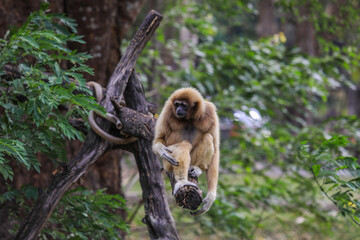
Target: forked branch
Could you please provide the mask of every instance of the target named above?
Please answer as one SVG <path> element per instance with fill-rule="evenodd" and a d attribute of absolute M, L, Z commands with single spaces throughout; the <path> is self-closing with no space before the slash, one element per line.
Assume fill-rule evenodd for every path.
<path fill-rule="evenodd" d="M 46 191 L 40 196 L 20 227 L 15 239 L 36 239 L 39 233 L 64 193 L 80 178 L 95 161 L 110 149 L 120 147 L 113 145 L 99 137 L 93 131 L 89 131 L 88 135 L 80 152 L 76 157 L 71 160 L 69 164 L 56 174 L 52 182 Z M 140 179 L 142 183 L 147 181 L 152 184 L 151 189 L 143 189 L 143 194 L 148 221 L 149 231 L 151 238 L 157 238 L 178 239 L 176 228 L 163 193 L 163 184 L 157 182 L 161 177 L 157 159 L 153 155 L 151 148 L 151 143 L 147 140 L 139 140 L 129 145 L 128 149 L 133 152 L 139 165 Z M 152 10 L 147 16 L 132 40 L 129 46 L 118 64 L 111 77 L 105 92 L 106 97 L 102 100 L 101 105 L 110 113 L 114 113 L 114 107 L 110 100 L 113 97 L 119 97 L 123 95 L 130 76 L 133 73 L 137 59 L 159 24 L 162 18 L 160 14 Z M 111 127 L 111 123 L 103 119 L 99 119 L 98 124 L 103 130 L 108 131 Z M 157 194 L 157 199 L 161 203 L 152 202 L 151 197 L 147 194 Z M 131 108 L 138 110 L 138 105 Z M 162 223 L 170 223 L 165 227 Z M 146 164 L 145 168 L 140 164 Z M 158 222 L 153 221 L 154 217 Z M 157 205 L 162 203 L 162 207 Z"/>

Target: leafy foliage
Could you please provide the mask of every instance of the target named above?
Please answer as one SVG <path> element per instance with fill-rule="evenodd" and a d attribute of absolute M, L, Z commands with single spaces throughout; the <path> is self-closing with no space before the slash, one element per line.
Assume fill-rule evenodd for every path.
<path fill-rule="evenodd" d="M 77 188 L 68 191 L 60 201 L 41 233 L 38 239 L 115 239 L 119 239 L 119 231 L 128 232 L 128 227 L 124 222 L 122 217 L 120 211 L 126 210 L 125 200 L 118 195 L 114 195 L 106 194 L 104 189 L 95 192 L 82 188 Z M 38 189 L 30 185 L 24 185 L 19 189 L 14 189 L 8 186 L 8 191 L 4 194 L 0 196 L 0 204 L 11 202 L 16 203 L 11 205 L 10 210 L 9 221 L 15 220 L 24 214 L 24 209 L 28 211 L 28 206 L 39 197 Z M 16 234 L 17 227 L 9 230 L 12 234 Z"/>
<path fill-rule="evenodd" d="M 85 84 L 83 73 L 92 73 L 92 69 L 88 67 L 85 63 L 90 56 L 84 53 L 80 53 L 67 47 L 68 42 L 84 43 L 80 36 L 76 35 L 76 23 L 63 15 L 47 13 L 47 4 L 43 4 L 40 10 L 31 14 L 25 23 L 20 28 L 11 30 L 6 37 L 0 41 L 0 172 L 5 179 L 13 179 L 12 161 L 16 161 L 28 170 L 34 169 L 40 173 L 40 165 L 36 157 L 37 153 L 43 154 L 56 161 L 66 161 L 65 144 L 65 139 L 76 139 L 83 140 L 83 134 L 69 124 L 69 118 L 80 117 L 87 120 L 88 112 L 92 110 L 104 112 L 103 108 L 98 105 Z M 127 227 L 118 211 L 125 208 L 124 199 L 117 195 L 109 195 L 100 190 L 95 193 L 84 189 L 75 189 L 66 194 L 59 204 L 54 214 L 50 217 L 49 222 L 41 235 L 41 239 L 119 239 L 119 231 L 127 231 Z M 9 184 L 5 193 L 0 196 L 0 204 L 10 207 L 9 222 L 16 222 L 24 216 L 29 207 L 38 197 L 40 190 L 30 185 L 24 185 L 19 189 L 12 189 Z M 13 234 L 17 233 L 15 228 L 9 231 Z"/>
<path fill-rule="evenodd" d="M 149 89 L 153 88 L 166 97 L 176 88 L 186 86 L 196 87 L 217 105 L 223 128 L 221 146 L 221 170 L 219 182 L 218 198 L 210 211 L 192 223 L 201 225 L 195 230 L 200 234 L 215 235 L 225 239 L 250 239 L 263 235 L 286 234 L 294 229 L 317 238 L 338 237 L 334 230 L 353 226 L 337 215 L 330 206 L 335 202 L 342 214 L 344 207 L 352 209 L 350 216 L 357 221 L 356 199 L 358 187 L 349 180 L 356 179 L 356 175 L 350 179 L 336 178 L 332 191 L 336 188 L 341 192 L 328 200 L 321 194 L 330 188 L 329 184 L 323 187 L 321 171 L 332 169 L 332 174 L 349 169 L 356 172 L 357 166 L 350 156 L 358 154 L 359 140 L 358 121 L 356 117 L 339 117 L 325 120 L 331 91 L 343 86 L 354 88 L 353 78 L 359 62 L 358 45 L 346 37 L 348 27 L 359 24 L 353 21 L 342 21 L 338 15 L 325 16 L 330 13 L 324 9 L 330 1 L 278 1 L 276 6 L 284 22 L 304 21 L 299 11 L 304 6 L 309 7 L 310 20 L 317 26 L 321 57 L 312 57 L 301 53 L 299 49 L 289 47 L 285 34 L 281 32 L 270 37 L 261 39 L 252 39 L 255 27 L 253 21 L 256 15 L 256 1 L 198 1 L 192 4 L 169 6 L 164 14 L 168 17 L 158 33 L 157 39 L 147 52 L 147 56 L 140 59 L 143 78 L 147 82 Z M 359 18 L 350 7 L 356 8 L 358 3 L 353 1 L 341 9 L 344 19 Z M 316 154 L 326 145 L 326 151 L 333 153 L 323 156 L 319 154 L 319 162 L 312 161 Z M 328 42 L 324 40 L 328 33 L 335 34 L 341 42 Z M 351 33 L 354 40 L 359 38 L 358 27 Z M 336 31 L 323 27 L 331 20 Z M 307 156 L 299 157 L 305 146 L 309 146 Z M 178 41 L 180 34 L 188 35 L 188 41 Z M 351 140 L 345 148 L 342 136 L 346 136 Z M 331 146 L 324 144 L 333 137 L 337 139 Z M 169 29 L 179 34 L 168 38 Z M 330 165 L 335 159 L 340 165 Z M 183 220 L 183 210 L 177 219 Z M 186 225 L 193 220 L 185 218 Z M 348 236 L 352 238 L 352 231 L 347 231 Z M 274 240 L 285 236 L 275 235 Z M 184 25 L 190 33 L 184 33 Z M 314 171 L 320 175 L 315 176 Z"/>
<path fill-rule="evenodd" d="M 38 197 L 38 189 L 30 185 L 24 185 L 19 189 L 15 189 L 8 185 L 7 186 L 7 192 L 1 195 L 0 196 L 0 203 L 3 204 L 7 201 L 14 201 L 20 205 L 21 206 L 23 205 L 25 201 L 30 200 L 36 200 Z M 20 210 L 20 208 L 16 210 Z"/>
<path fill-rule="evenodd" d="M 186 218 L 181 209 L 177 217 L 179 225 L 185 223 L 187 229 L 193 227 L 198 234 L 214 234 L 224 239 L 252 238 L 274 235 L 274 239 L 280 239 L 290 232 L 310 234 L 314 239 L 327 238 L 352 237 L 352 231 L 345 231 L 353 226 L 339 216 L 332 206 L 337 206 L 341 214 L 350 217 L 354 223 L 359 224 L 359 166 L 354 157 L 359 155 L 359 121 L 356 117 L 342 116 L 325 120 L 330 90 L 344 86 L 354 88 L 354 79 L 359 62 L 358 40 L 359 36 L 358 1 L 349 1 L 336 12 L 329 12 L 327 8 L 332 1 L 277 0 L 276 7 L 283 21 L 297 22 L 310 20 L 316 28 L 321 57 L 310 57 L 287 45 L 286 36 L 281 32 L 269 38 L 255 39 L 256 1 L 243 0 L 229 1 L 198 1 L 184 5 L 179 1 L 171 2 L 164 12 L 166 18 L 157 32 L 157 38 L 140 59 L 139 68 L 151 96 L 155 96 L 160 92 L 164 97 L 179 86 L 193 86 L 217 104 L 224 128 L 222 134 L 221 175 L 219 183 L 218 198 L 210 211 L 205 215 L 198 218 Z M 12 178 L 12 171 L 8 163 L 14 159 L 29 169 L 33 168 L 39 170 L 39 164 L 35 157 L 35 153 L 43 153 L 57 160 L 64 159 L 63 140 L 83 137 L 66 122 L 72 116 L 83 116 L 91 109 L 100 110 L 93 99 L 87 96 L 82 72 L 92 73 L 85 63 L 89 55 L 67 49 L 66 43 L 73 41 L 82 43 L 81 37 L 76 36 L 76 26 L 73 20 L 57 14 L 46 14 L 44 6 L 41 11 L 32 14 L 23 27 L 11 31 L 6 38 L 0 40 L 0 130 L 0 171 L 5 178 Z M 65 196 L 42 234 L 42 238 L 75 239 L 100 238 L 117 238 L 117 229 L 128 229 L 113 213 L 114 208 L 123 207 L 123 201 L 115 196 L 106 196 L 100 191 L 94 195 L 86 190 L 77 189 Z M 19 190 L 10 190 L 1 196 L 0 201 L 15 200 L 19 203 L 25 203 L 24 198 L 37 198 L 37 189 L 25 186 Z M 187 42 L 177 40 L 185 29 L 191 34 Z M 63 105 L 72 106 L 66 114 L 59 109 Z M 294 235 L 286 235 L 287 239 L 294 239 Z"/>
<path fill-rule="evenodd" d="M 20 28 L 11 30 L 6 38 L 0 40 L 0 153 L 0 165 L 1 173 L 5 179 L 12 178 L 13 172 L 8 162 L 13 159 L 27 168 L 27 170 L 32 168 L 39 172 L 40 170 L 35 154 L 40 153 L 58 161 L 62 161 L 66 159 L 64 148 L 64 139 L 83 139 L 82 134 L 68 123 L 68 119 L 75 116 L 86 116 L 88 111 L 92 110 L 103 111 L 89 94 L 89 90 L 85 86 L 85 80 L 82 73 L 92 73 L 92 69 L 85 65 L 85 61 L 91 56 L 87 54 L 78 52 L 67 47 L 68 42 L 84 43 L 76 33 L 76 22 L 60 14 L 52 14 L 46 13 L 47 5 L 43 4 L 41 10 L 31 14 L 27 20 Z M 70 110 L 65 113 L 60 106 L 68 106 Z"/>
<path fill-rule="evenodd" d="M 360 184 L 359 180 L 360 174 L 360 166 L 357 162 L 356 158 L 348 156 L 343 156 L 344 147 L 348 146 L 348 142 L 345 137 L 334 136 L 328 140 L 324 141 L 319 147 L 311 151 L 308 145 L 304 145 L 299 152 L 299 157 L 311 164 L 313 174 L 315 179 L 321 190 L 325 195 L 329 199 L 337 206 L 343 215 L 347 215 L 352 218 L 354 222 L 360 226 L 360 213 L 358 197 L 360 193 Z"/>
<path fill-rule="evenodd" d="M 27 156 L 27 152 L 26 152 L 24 144 L 22 142 L 10 139 L 0 139 L 0 171 L 2 175 L 3 175 L 5 179 L 9 178 L 12 179 L 13 173 L 13 172 L 11 168 L 7 163 L 10 161 L 6 158 L 6 156 L 10 156 L 16 159 L 24 165 L 29 170 L 31 164 L 30 162 L 26 160 Z M 40 171 L 36 162 L 33 164 L 37 171 Z"/>
<path fill-rule="evenodd" d="M 128 232 L 128 227 L 124 222 L 122 217 L 119 213 L 120 210 L 125 208 L 125 200 L 118 195 L 113 195 L 105 194 L 103 190 L 99 190 L 95 193 L 85 189 L 77 188 L 66 193 L 57 206 L 48 223 L 46 224 L 49 226 L 54 225 L 58 226 L 54 229 L 45 227 L 41 234 L 40 239 L 47 239 L 51 236 L 51 239 L 121 239 L 120 237 L 119 230 Z"/>
<path fill-rule="evenodd" d="M 282 0 L 275 2 L 279 9 L 287 17 L 297 18 L 300 22 L 307 21 L 312 22 L 315 29 L 316 29 L 318 36 L 327 47 L 325 38 L 331 36 L 335 36 L 339 42 L 343 42 L 350 45 L 357 43 L 357 38 L 360 30 L 359 25 L 360 16 L 358 15 L 359 2 L 355 0 L 345 1 L 347 2 L 336 1 L 318 1 L 314 0 L 310 1 L 294 0 Z M 333 2 L 334 5 L 330 4 Z"/>

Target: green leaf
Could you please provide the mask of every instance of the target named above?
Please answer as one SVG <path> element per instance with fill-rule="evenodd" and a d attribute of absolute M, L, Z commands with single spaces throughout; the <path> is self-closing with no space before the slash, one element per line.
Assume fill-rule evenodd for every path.
<path fill-rule="evenodd" d="M 59 76 L 57 77 L 61 76 L 61 72 L 62 72 L 60 67 L 57 61 L 56 63 L 55 61 L 54 65 L 54 69 L 56 76 Z"/>
<path fill-rule="evenodd" d="M 35 39 L 29 36 L 20 36 L 19 39 L 24 41 L 28 43 L 33 47 L 37 49 L 39 49 L 39 46 L 35 40 Z"/>
<path fill-rule="evenodd" d="M 312 168 L 313 172 L 315 176 L 318 176 L 319 173 L 321 168 L 321 165 L 317 164 L 315 165 L 313 165 Z"/>
<path fill-rule="evenodd" d="M 19 141 L 15 140 L 1 139 L 0 137 L 0 153 L 3 153 L 7 155 L 12 156 L 25 166 L 28 170 L 30 168 L 30 164 L 27 160 L 27 154 L 23 143 Z"/>
<path fill-rule="evenodd" d="M 32 199 L 36 200 L 38 197 L 38 189 L 36 187 L 29 185 L 24 185 L 23 187 L 22 185 L 22 190 L 24 194 L 26 199 Z"/>

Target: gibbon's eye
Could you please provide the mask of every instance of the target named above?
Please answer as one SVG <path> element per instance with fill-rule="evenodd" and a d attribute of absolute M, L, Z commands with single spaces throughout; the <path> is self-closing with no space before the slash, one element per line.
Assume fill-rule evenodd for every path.
<path fill-rule="evenodd" d="M 183 103 L 181 103 L 181 107 L 185 110 L 189 109 L 188 108 L 187 104 Z"/>
<path fill-rule="evenodd" d="M 176 101 L 175 103 L 174 101 L 174 105 L 176 108 L 179 107 L 180 103 Z"/>

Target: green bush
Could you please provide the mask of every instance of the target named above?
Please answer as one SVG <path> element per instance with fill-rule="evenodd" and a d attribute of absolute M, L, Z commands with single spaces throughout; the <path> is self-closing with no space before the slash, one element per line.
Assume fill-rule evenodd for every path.
<path fill-rule="evenodd" d="M 84 43 L 81 36 L 76 35 L 76 23 L 62 14 L 54 14 L 48 13 L 47 4 L 43 4 L 40 10 L 31 14 L 27 20 L 20 28 L 11 30 L 4 39 L 0 39 L 0 172 L 5 180 L 14 178 L 13 171 L 10 166 L 11 160 L 24 166 L 27 170 L 34 169 L 40 173 L 40 164 L 35 154 L 43 154 L 58 163 L 62 161 L 67 162 L 65 148 L 65 139 L 84 139 L 83 134 L 69 124 L 68 120 L 77 116 L 87 120 L 88 112 L 92 110 L 104 112 L 104 109 L 97 104 L 90 91 L 85 85 L 84 73 L 92 74 L 92 70 L 85 63 L 90 56 L 68 48 L 68 42 Z M 123 221 L 119 211 L 125 208 L 125 200 L 118 195 L 109 195 L 100 190 L 95 193 L 84 189 L 76 189 L 68 192 L 61 200 L 42 232 L 40 239 L 119 239 L 119 231 L 128 231 L 128 227 Z M 18 189 L 14 189 L 7 185 L 7 191 L 0 196 L 0 206 L 7 204 L 10 210 L 8 222 L 12 224 L 22 219 L 31 206 L 38 197 L 40 190 L 30 185 L 25 185 Z M 18 226 L 9 230 L 11 234 L 16 234 Z"/>
<path fill-rule="evenodd" d="M 90 91 L 85 86 L 84 72 L 92 74 L 92 70 L 85 63 L 90 56 L 84 53 L 80 53 L 67 47 L 68 42 L 84 43 L 80 36 L 76 36 L 76 23 L 63 15 L 46 13 L 48 5 L 44 4 L 40 11 L 32 13 L 27 20 L 20 28 L 11 30 L 4 39 L 0 39 L 0 171 L 4 178 L 13 178 L 13 172 L 8 162 L 15 160 L 28 170 L 33 168 L 40 173 L 40 165 L 34 154 L 39 153 L 44 154 L 54 160 L 65 162 L 64 139 L 78 139 L 83 140 L 83 135 L 68 123 L 68 119 L 77 116 L 86 116 L 90 110 L 104 111 L 90 95 Z M 66 112 L 61 107 L 66 106 L 71 109 Z"/>
<path fill-rule="evenodd" d="M 186 86 L 196 87 L 210 100 L 216 103 L 221 120 L 229 124 L 230 137 L 223 136 L 221 143 L 221 171 L 219 181 L 218 198 L 208 213 L 194 220 L 183 216 L 183 211 L 176 216 L 178 225 L 193 223 L 195 233 L 214 235 L 224 239 L 250 239 L 262 236 L 269 236 L 275 239 L 286 237 L 291 239 L 309 236 L 317 239 L 329 237 L 336 238 L 344 234 L 350 238 L 356 234 L 356 230 L 349 230 L 354 226 L 336 212 L 333 207 L 337 207 L 357 223 L 358 214 L 356 197 L 360 188 L 355 184 L 357 164 L 351 156 L 356 156 L 360 141 L 358 128 L 359 121 L 356 117 L 342 116 L 324 120 L 329 109 L 328 99 L 333 98 L 331 91 L 344 87 L 354 88 L 353 76 L 358 66 L 359 59 L 358 48 L 353 41 L 347 41 L 346 32 L 354 25 L 351 35 L 359 37 L 358 22 L 349 21 L 345 26 L 337 23 L 338 19 L 328 16 L 325 10 L 325 2 L 311 1 L 310 18 L 318 31 L 336 33 L 345 45 L 340 47 L 319 37 L 321 56 L 313 57 L 302 53 L 299 49 L 288 46 L 285 35 L 281 32 L 267 38 L 255 39 L 256 1 L 230 1 L 224 2 L 213 0 L 184 5 L 178 4 L 169 5 L 164 14 L 167 18 L 157 33 L 156 40 L 141 59 L 139 68 L 143 73 L 143 79 L 166 97 L 176 88 Z M 305 1 L 279 1 L 275 7 L 280 14 L 279 20 L 294 21 L 299 15 L 299 8 L 304 6 Z M 342 169 L 351 169 L 353 177 L 345 179 L 339 175 L 331 182 L 325 174 L 336 175 Z M 180 31 L 185 25 L 192 35 L 188 42 L 178 42 Z M 357 3 L 353 1 L 341 10 L 349 13 L 343 18 L 358 19 L 358 15 L 350 8 Z M 253 124 L 246 124 L 235 115 L 240 112 L 247 116 Z M 322 160 L 314 161 L 319 151 L 327 151 L 328 155 L 318 155 Z M 256 120 L 250 115 L 256 109 L 260 114 Z M 172 60 L 168 66 L 159 55 Z M 352 140 L 347 144 L 342 140 L 345 136 Z M 176 33 L 167 39 L 169 29 Z M 187 60 L 188 68 L 183 68 L 183 59 Z M 322 194 L 329 191 L 328 198 Z M 200 187 L 206 190 L 206 183 Z M 346 109 L 342 108 L 342 113 L 346 114 Z M 191 39 L 197 39 L 197 44 Z M 332 145 L 325 144 L 333 141 Z"/>

